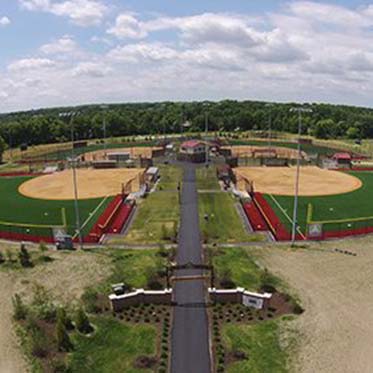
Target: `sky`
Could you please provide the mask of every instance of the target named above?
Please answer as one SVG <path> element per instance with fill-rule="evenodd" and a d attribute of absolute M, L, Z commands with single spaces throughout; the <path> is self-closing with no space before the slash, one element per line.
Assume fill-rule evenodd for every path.
<path fill-rule="evenodd" d="M 338 1 L 246 0 L 190 0 L 186 1 L 164 0 L 0 0 L 0 113 L 38 108 L 98 103 L 160 101 L 220 100 L 224 99 L 338 103 L 373 107 L 373 1 L 342 0 Z"/>

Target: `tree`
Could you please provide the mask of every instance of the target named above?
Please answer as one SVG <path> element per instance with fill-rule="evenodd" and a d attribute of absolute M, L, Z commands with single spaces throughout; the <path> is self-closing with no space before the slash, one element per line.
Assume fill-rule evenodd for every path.
<path fill-rule="evenodd" d="M 13 308 L 13 315 L 14 319 L 18 321 L 21 320 L 25 320 L 27 315 L 27 308 L 24 304 L 19 294 L 15 294 L 12 300 Z"/>
<path fill-rule="evenodd" d="M 325 139 L 332 138 L 336 137 L 337 128 L 335 122 L 331 119 L 325 119 L 317 122 L 315 127 L 314 130 L 314 135 L 318 138 Z"/>
<path fill-rule="evenodd" d="M 68 316 L 66 311 L 64 307 L 59 307 L 57 310 L 57 322 L 59 321 L 63 323 L 63 324 L 67 330 L 72 330 L 73 328 L 72 322 L 70 318 Z"/>
<path fill-rule="evenodd" d="M 22 267 L 31 267 L 32 265 L 31 257 L 28 251 L 25 246 L 22 243 L 20 251 L 18 255 L 20 263 Z"/>
<path fill-rule="evenodd" d="M 70 351 L 72 348 L 72 343 L 68 334 L 66 328 L 64 321 L 64 320 L 60 319 L 57 321 L 56 330 L 56 339 L 59 352 L 60 351 Z"/>
<path fill-rule="evenodd" d="M 92 332 L 93 329 L 85 312 L 82 307 L 80 307 L 77 312 L 75 321 L 76 327 L 81 333 L 87 334 L 91 332 Z"/>
<path fill-rule="evenodd" d="M 349 139 L 355 139 L 359 138 L 359 132 L 358 128 L 354 127 L 349 127 L 346 133 L 346 134 Z"/>

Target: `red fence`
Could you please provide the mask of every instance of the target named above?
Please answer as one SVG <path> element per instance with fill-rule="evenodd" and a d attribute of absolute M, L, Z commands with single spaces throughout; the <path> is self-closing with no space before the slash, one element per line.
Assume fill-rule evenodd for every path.
<path fill-rule="evenodd" d="M 49 236 L 41 236 L 33 235 L 25 233 L 20 233 L 12 232 L 0 231 L 0 239 L 8 240 L 13 241 L 22 241 L 38 243 L 42 242 L 49 243 L 53 243 L 54 241 L 52 235 L 48 237 Z"/>
<path fill-rule="evenodd" d="M 117 195 L 110 203 L 94 225 L 91 231 L 84 239 L 85 242 L 98 242 L 104 234 L 111 233 L 120 233 L 124 225 L 127 221 L 129 217 L 134 206 L 133 204 L 124 203 L 125 196 L 121 195 Z"/>
<path fill-rule="evenodd" d="M 322 236 L 317 238 L 313 237 L 309 237 L 307 238 L 311 240 L 318 241 L 328 239 L 336 238 L 336 239 L 340 238 L 344 238 L 354 236 L 364 235 L 373 233 L 373 227 L 362 227 L 364 228 L 348 229 L 337 231 L 327 231 L 322 233 Z"/>
<path fill-rule="evenodd" d="M 15 172 L 6 172 L 0 173 L 0 177 L 14 177 L 31 176 L 36 176 L 45 175 L 45 173 L 41 173 L 21 172 L 13 171 Z"/>
<path fill-rule="evenodd" d="M 258 231 L 263 230 L 271 231 L 271 232 L 277 241 L 287 241 L 291 240 L 291 233 L 287 230 L 285 226 L 280 220 L 269 204 L 266 200 L 261 193 L 254 193 L 252 196 L 252 202 L 247 202 L 243 204 L 244 210 L 249 220 L 252 225 L 254 230 Z M 297 233 L 296 240 L 302 240 L 305 238 L 298 234 Z M 262 227 L 266 227 L 262 229 Z"/>

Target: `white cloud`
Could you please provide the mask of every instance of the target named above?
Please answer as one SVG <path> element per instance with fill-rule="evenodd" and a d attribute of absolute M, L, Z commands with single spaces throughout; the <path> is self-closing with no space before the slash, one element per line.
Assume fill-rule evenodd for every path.
<path fill-rule="evenodd" d="M 40 47 L 41 52 L 45 54 L 67 54 L 73 52 L 77 50 L 77 45 L 75 41 L 69 36 L 63 36 L 63 37 L 53 42 L 44 45 Z"/>
<path fill-rule="evenodd" d="M 107 33 L 115 36 L 119 38 L 141 39 L 147 36 L 147 31 L 146 31 L 142 22 L 138 21 L 134 14 L 130 13 L 122 13 L 116 18 L 115 25 L 107 30 Z"/>
<path fill-rule="evenodd" d="M 104 77 L 109 74 L 112 70 L 110 67 L 102 63 L 92 62 L 82 62 L 77 65 L 73 70 L 73 76 L 86 76 L 95 78 L 99 78 Z"/>
<path fill-rule="evenodd" d="M 275 12 L 263 14 L 261 18 L 247 14 L 207 13 L 181 17 L 157 16 L 124 12 L 119 15 L 103 36 L 97 29 L 91 43 L 104 43 L 111 46 L 109 50 L 95 46 L 95 52 L 80 51 L 73 36 L 65 36 L 42 46 L 34 55 L 11 63 L 2 82 L 0 69 L 0 92 L 6 92 L 8 96 L 4 101 L 8 107 L 56 105 L 103 101 L 220 99 L 228 97 L 240 99 L 267 99 L 285 101 L 324 101 L 371 105 L 373 91 L 373 5 L 354 8 L 311 1 L 287 1 Z M 76 22 L 67 8 L 82 2 L 75 0 L 23 0 L 24 8 L 62 15 Z M 106 4 L 103 0 L 84 2 Z M 94 19 L 103 19 L 94 15 L 85 19 Z M 58 4 L 65 7 L 56 8 Z"/>
<path fill-rule="evenodd" d="M 91 26 L 100 24 L 108 11 L 108 6 L 104 4 L 101 0 L 69 0 L 58 2 L 51 0 L 19 0 L 22 8 L 31 11 L 41 11 L 51 13 L 57 16 L 64 16 L 69 18 L 74 23 L 81 26 Z"/>
<path fill-rule="evenodd" d="M 0 16 L 0 27 L 4 27 L 10 25 L 11 23 L 10 19 L 6 16 L 2 16 L 1 18 Z"/>
<path fill-rule="evenodd" d="M 18 71 L 33 70 L 38 69 L 49 68 L 55 66 L 55 62 L 49 59 L 41 58 L 26 58 L 28 59 L 23 59 L 12 62 L 9 66 L 8 64 L 8 69 L 11 71 Z"/>

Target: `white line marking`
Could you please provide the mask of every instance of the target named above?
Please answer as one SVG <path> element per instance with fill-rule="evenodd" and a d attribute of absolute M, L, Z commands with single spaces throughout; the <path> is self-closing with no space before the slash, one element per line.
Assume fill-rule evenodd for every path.
<path fill-rule="evenodd" d="M 293 220 L 290 217 L 280 204 L 271 193 L 270 195 L 271 199 L 274 201 L 277 206 L 289 221 L 292 224 L 294 224 Z M 306 239 L 306 238 L 300 229 L 299 225 L 297 225 L 297 230 L 299 234 L 304 238 L 302 239 Z"/>
<path fill-rule="evenodd" d="M 80 229 L 82 232 L 85 227 L 94 216 L 104 203 L 109 197 L 110 196 L 107 196 L 103 198 L 103 199 L 92 212 L 90 212 L 88 217 L 81 227 Z M 76 233 L 73 237 L 74 240 L 78 235 L 78 233 Z"/>

